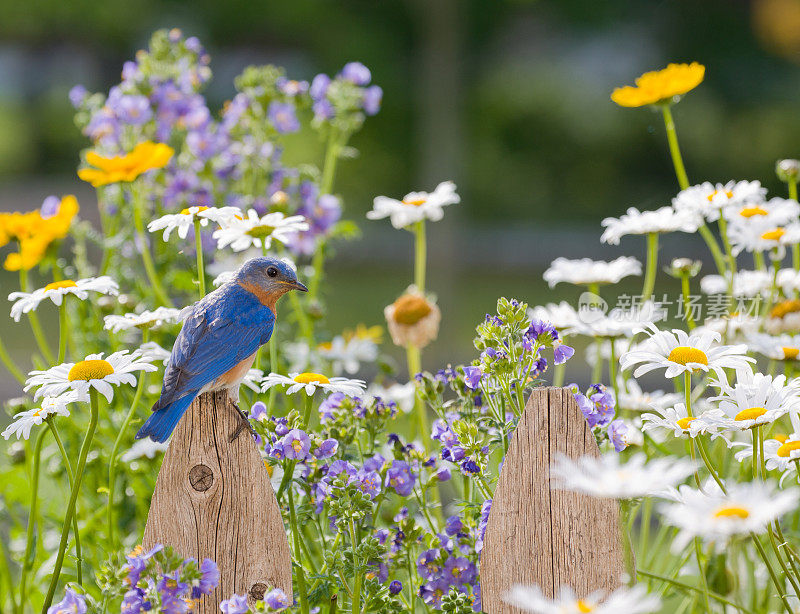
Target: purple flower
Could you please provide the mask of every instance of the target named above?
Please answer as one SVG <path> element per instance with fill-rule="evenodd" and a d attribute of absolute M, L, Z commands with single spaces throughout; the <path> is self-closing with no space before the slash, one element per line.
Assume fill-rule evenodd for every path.
<path fill-rule="evenodd" d="M 628 446 L 628 436 L 630 428 L 623 420 L 618 419 L 611 422 L 608 427 L 608 433 L 609 439 L 615 448 L 616 452 L 620 452 Z"/>
<path fill-rule="evenodd" d="M 383 89 L 376 85 L 365 88 L 362 102 L 363 108 L 366 114 L 371 116 L 377 114 L 380 109 L 383 95 Z"/>
<path fill-rule="evenodd" d="M 364 470 L 369 471 L 373 471 L 378 472 L 382 469 L 384 464 L 385 464 L 386 460 L 381 454 L 375 454 L 374 456 L 365 460 L 363 466 Z"/>
<path fill-rule="evenodd" d="M 314 449 L 313 455 L 319 459 L 323 459 L 331 457 L 337 452 L 338 446 L 338 441 L 334 439 L 328 439 L 323 441 L 315 451 Z"/>
<path fill-rule="evenodd" d="M 267 407 L 265 403 L 261 401 L 258 401 L 252 405 L 249 417 L 251 419 L 258 421 L 266 420 L 268 417 Z"/>
<path fill-rule="evenodd" d="M 247 595 L 242 595 L 234 594 L 230 599 L 222 601 L 220 604 L 220 610 L 225 614 L 245 614 L 250 610 L 247 601 Z"/>
<path fill-rule="evenodd" d="M 199 567 L 201 576 L 197 585 L 192 588 L 192 598 L 197 600 L 201 595 L 210 594 L 216 588 L 219 583 L 220 575 L 217 565 L 212 559 L 205 558 Z"/>
<path fill-rule="evenodd" d="M 473 563 L 463 557 L 449 557 L 445 563 L 444 569 L 445 577 L 450 579 L 450 584 L 456 585 L 461 584 L 469 584 L 476 578 L 476 569 Z"/>
<path fill-rule="evenodd" d="M 437 609 L 440 608 L 443 597 L 449 593 L 449 583 L 443 578 L 432 580 L 420 587 L 420 595 L 425 603 L 432 606 Z"/>
<path fill-rule="evenodd" d="M 371 81 L 371 74 L 368 68 L 360 62 L 350 62 L 345 65 L 339 75 L 344 79 L 351 82 L 356 85 L 365 86 Z"/>
<path fill-rule="evenodd" d="M 282 610 L 292 605 L 291 599 L 279 588 L 275 588 L 264 595 L 263 601 L 271 608 L 276 611 Z"/>
<path fill-rule="evenodd" d="M 59 198 L 51 195 L 45 198 L 40 208 L 40 216 L 46 219 L 55 216 L 58 212 L 60 208 L 60 202 L 61 202 Z"/>
<path fill-rule="evenodd" d="M 435 474 L 437 479 L 442 482 L 449 481 L 451 478 L 451 473 L 449 469 L 445 467 L 443 467 L 438 470 L 436 474 Z"/>
<path fill-rule="evenodd" d="M 147 123 L 152 117 L 152 113 L 149 100 L 146 96 L 122 94 L 118 89 L 113 88 L 110 92 L 106 103 L 108 107 L 121 122 L 130 125 L 141 125 Z"/>
<path fill-rule="evenodd" d="M 325 74 L 320 73 L 313 78 L 309 89 L 309 93 L 312 99 L 316 101 L 322 100 L 326 95 L 332 79 Z"/>
<path fill-rule="evenodd" d="M 309 90 L 309 86 L 308 82 L 291 80 L 285 77 L 279 77 L 276 81 L 277 89 L 282 93 L 288 96 L 296 96 L 306 92 Z"/>
<path fill-rule="evenodd" d="M 446 520 L 445 527 L 445 532 L 450 536 L 454 536 L 461 532 L 463 528 L 463 523 L 459 516 L 451 516 Z"/>
<path fill-rule="evenodd" d="M 395 595 L 401 592 L 403 588 L 402 583 L 398 580 L 393 580 L 389 586 L 389 592 L 391 595 Z"/>
<path fill-rule="evenodd" d="M 575 352 L 573 348 L 562 343 L 558 343 L 554 348 L 554 363 L 557 365 L 563 364 L 573 356 Z"/>
<path fill-rule="evenodd" d="M 462 472 L 466 475 L 472 476 L 477 475 L 481 472 L 481 468 L 474 460 L 470 458 L 466 458 L 460 465 Z"/>
<path fill-rule="evenodd" d="M 481 380 L 483 376 L 483 374 L 480 367 L 474 366 L 464 366 L 465 380 L 465 385 L 472 390 L 478 389 Z"/>
<path fill-rule="evenodd" d="M 69 92 L 68 96 L 71 104 L 76 108 L 77 108 L 85 101 L 88 96 L 88 92 L 86 88 L 82 85 L 75 85 Z"/>
<path fill-rule="evenodd" d="M 391 465 L 387 472 L 386 479 L 386 483 L 387 487 L 391 486 L 400 496 L 408 496 L 412 493 L 415 483 L 415 477 L 411 471 L 410 467 L 406 461 L 393 460 Z"/>
<path fill-rule="evenodd" d="M 381 492 L 381 478 L 380 474 L 374 471 L 366 470 L 362 468 L 356 475 L 356 477 L 359 482 L 359 489 L 373 499 Z"/>
<path fill-rule="evenodd" d="M 334 419 L 334 412 L 339 409 L 347 398 L 342 392 L 335 392 L 325 399 L 319 406 L 320 419 L 323 423 Z"/>
<path fill-rule="evenodd" d="M 170 574 L 164 574 L 157 584 L 157 588 L 162 597 L 162 600 L 172 597 L 182 596 L 188 588 L 188 584 L 180 580 L 179 571 L 175 571 Z"/>
<path fill-rule="evenodd" d="M 487 527 L 492 504 L 492 499 L 486 499 L 481 507 L 481 513 L 478 528 L 478 538 L 475 545 L 475 550 L 478 554 L 482 551 L 486 528 Z"/>
<path fill-rule="evenodd" d="M 296 116 L 294 104 L 288 103 L 284 103 L 277 101 L 272 101 L 268 108 L 268 116 L 270 121 L 278 133 L 289 133 L 298 131 L 300 128 L 300 124 Z"/>
<path fill-rule="evenodd" d="M 438 562 L 438 550 L 429 549 L 420 554 L 417 560 L 417 569 L 420 576 L 425 579 L 430 579 L 438 575 L 441 570 L 441 566 Z"/>
<path fill-rule="evenodd" d="M 310 455 L 311 442 L 309 436 L 303 431 L 299 429 L 292 429 L 278 442 L 278 446 L 286 459 L 305 460 Z"/>
<path fill-rule="evenodd" d="M 63 599 L 59 602 L 53 605 L 48 609 L 47 614 L 85 614 L 87 610 L 84 596 L 77 593 L 72 588 L 67 588 Z"/>
<path fill-rule="evenodd" d="M 315 120 L 320 121 L 332 118 L 334 115 L 334 108 L 331 102 L 326 99 L 322 99 L 313 103 L 312 108 L 315 116 Z"/>

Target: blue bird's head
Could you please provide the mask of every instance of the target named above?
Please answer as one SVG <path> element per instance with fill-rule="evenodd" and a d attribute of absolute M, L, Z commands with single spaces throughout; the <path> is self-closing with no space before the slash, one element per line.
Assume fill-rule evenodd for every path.
<path fill-rule="evenodd" d="M 308 291 L 307 287 L 298 280 L 295 272 L 291 266 L 285 262 L 276 258 L 266 257 L 258 257 L 247 261 L 240 268 L 236 274 L 233 281 L 256 296 L 262 303 L 274 309 L 276 301 L 284 294 L 292 290 Z"/>

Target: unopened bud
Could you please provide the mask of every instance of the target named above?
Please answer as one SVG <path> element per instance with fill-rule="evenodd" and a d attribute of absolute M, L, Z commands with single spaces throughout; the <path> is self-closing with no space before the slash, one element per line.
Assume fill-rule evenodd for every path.
<path fill-rule="evenodd" d="M 794 159 L 784 159 L 778 161 L 776 164 L 776 173 L 779 179 L 784 182 L 795 181 L 800 177 L 800 160 Z"/>

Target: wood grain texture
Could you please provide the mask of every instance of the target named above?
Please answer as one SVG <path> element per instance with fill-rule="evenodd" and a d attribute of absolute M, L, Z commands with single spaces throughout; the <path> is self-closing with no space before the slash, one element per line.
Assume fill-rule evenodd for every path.
<path fill-rule="evenodd" d="M 204 393 L 196 399 L 179 423 L 160 468 L 144 534 L 143 543 L 146 549 L 158 542 L 171 546 L 184 557 L 193 557 L 200 561 L 208 557 L 218 564 L 221 580 L 214 594 L 204 598 L 196 611 L 200 614 L 219 614 L 219 602 L 236 594 L 249 594 L 252 599 L 261 597 L 268 587 L 278 587 L 292 595 L 291 554 L 281 515 L 269 477 L 253 439 L 245 429 L 236 440 L 229 443 L 229 438 L 241 421 L 226 392 Z"/>
<path fill-rule="evenodd" d="M 572 587 L 580 597 L 599 589 L 612 590 L 620 586 L 624 568 L 622 546 L 618 529 L 618 505 L 616 501 L 596 499 L 572 492 L 550 489 L 550 466 L 556 455 L 562 453 L 572 458 L 600 454 L 595 439 L 570 391 L 565 388 L 542 388 L 533 391 L 513 436 L 496 488 L 485 536 L 480 568 L 483 609 L 490 614 L 517 614 L 524 611 L 501 600 L 514 584 L 539 585 L 545 595 L 552 596 L 564 585 Z"/>

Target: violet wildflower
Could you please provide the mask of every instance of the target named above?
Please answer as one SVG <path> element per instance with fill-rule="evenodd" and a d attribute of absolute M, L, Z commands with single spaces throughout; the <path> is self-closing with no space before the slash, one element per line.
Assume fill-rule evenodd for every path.
<path fill-rule="evenodd" d="M 363 108 L 366 114 L 371 116 L 377 114 L 380 109 L 383 95 L 382 87 L 375 85 L 365 88 L 362 103 Z"/>
<path fill-rule="evenodd" d="M 249 611 L 249 607 L 247 601 L 247 595 L 242 595 L 234 594 L 230 599 L 222 601 L 219 606 L 223 614 L 247 614 Z"/>
<path fill-rule="evenodd" d="M 393 460 L 387 472 L 386 479 L 386 485 L 392 487 L 400 496 L 409 496 L 413 491 L 415 483 L 415 478 L 408 463 L 404 461 Z"/>
<path fill-rule="evenodd" d="M 292 605 L 292 601 L 280 588 L 274 588 L 264 595 L 263 602 L 274 611 L 280 611 Z"/>
<path fill-rule="evenodd" d="M 485 532 L 487 527 L 492 504 L 492 499 L 486 499 L 481 507 L 481 512 L 478 527 L 478 538 L 475 544 L 475 551 L 479 554 L 482 550 L 485 536 Z"/>
<path fill-rule="evenodd" d="M 461 463 L 460 467 L 463 473 L 466 475 L 472 476 L 480 474 L 481 470 L 480 466 L 471 458 L 467 458 Z"/>
<path fill-rule="evenodd" d="M 402 583 L 398 580 L 393 580 L 389 586 L 389 594 L 394 595 L 399 594 L 403 589 Z"/>
<path fill-rule="evenodd" d="M 289 133 L 298 131 L 300 128 L 300 124 L 296 116 L 294 105 L 290 103 L 284 103 L 277 101 L 272 101 L 268 108 L 268 116 L 270 121 L 278 133 Z"/>
<path fill-rule="evenodd" d="M 464 366 L 465 381 L 465 385 L 472 390 L 478 389 L 481 380 L 483 376 L 483 374 L 480 367 L 474 366 Z"/>
<path fill-rule="evenodd" d="M 260 421 L 266 420 L 268 417 L 268 413 L 266 404 L 261 401 L 256 401 L 252 406 L 250 411 L 249 418 L 253 420 Z"/>
<path fill-rule="evenodd" d="M 218 586 L 220 577 L 219 571 L 217 565 L 213 560 L 207 558 L 200 564 L 199 569 L 201 576 L 196 586 L 192 587 L 192 598 L 197 599 L 203 595 L 210 594 Z"/>
<path fill-rule="evenodd" d="M 557 343 L 554 347 L 554 363 L 557 365 L 563 364 L 573 356 L 575 352 L 573 348 L 565 344 L 561 343 Z"/>
<path fill-rule="evenodd" d="M 374 471 L 369 471 L 362 468 L 357 474 L 356 477 L 359 481 L 359 489 L 373 499 L 381 492 L 381 478 L 380 474 Z"/>
<path fill-rule="evenodd" d="M 334 439 L 326 439 L 313 451 L 313 455 L 317 458 L 322 459 L 329 458 L 335 455 L 338 449 L 338 441 Z"/>
<path fill-rule="evenodd" d="M 371 79 L 371 72 L 365 65 L 359 62 L 350 62 L 344 66 L 340 74 L 342 78 L 356 85 L 363 86 L 368 85 Z"/>
<path fill-rule="evenodd" d="M 468 584 L 474 580 L 477 574 L 477 570 L 474 564 L 464 557 L 450 557 L 445 561 L 444 572 L 445 576 L 451 585 Z"/>
<path fill-rule="evenodd" d="M 86 614 L 87 608 L 84 596 L 77 593 L 71 588 L 67 588 L 63 599 L 59 602 L 53 605 L 47 610 L 47 614 Z"/>
<path fill-rule="evenodd" d="M 310 453 L 311 443 L 309 436 L 303 431 L 299 429 L 292 429 L 278 442 L 278 446 L 281 450 L 285 458 L 297 460 L 301 461 L 307 459 Z"/>
<path fill-rule="evenodd" d="M 618 419 L 611 422 L 608 426 L 608 436 L 616 451 L 616 452 L 620 452 L 628 446 L 628 437 L 630 433 L 630 428 L 622 419 Z"/>

